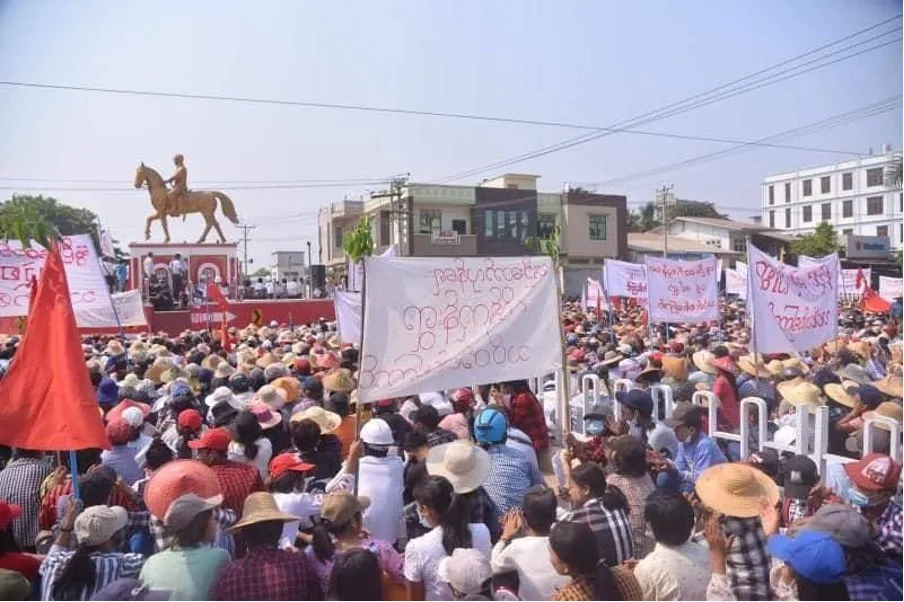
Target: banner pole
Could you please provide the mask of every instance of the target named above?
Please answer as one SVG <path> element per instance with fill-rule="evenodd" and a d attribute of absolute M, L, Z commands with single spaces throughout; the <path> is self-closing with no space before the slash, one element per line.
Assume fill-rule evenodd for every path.
<path fill-rule="evenodd" d="M 77 455 L 75 450 L 69 450 L 70 472 L 72 487 L 72 495 L 77 500 L 81 499 L 78 481 L 78 468 Z"/>
<path fill-rule="evenodd" d="M 110 293 L 109 296 L 111 308 L 118 328 L 121 342 L 125 345 L 126 341 L 124 330 L 121 321 L 121 319 L 117 310 L 115 303 L 112 298 L 112 293 Z M 101 264 L 102 259 L 98 255 L 98 266 L 103 272 L 103 267 Z"/>
<path fill-rule="evenodd" d="M 361 274 L 362 274 L 360 291 L 361 299 L 361 323 L 358 354 L 358 367 L 360 371 L 364 343 L 365 323 L 366 291 L 367 282 L 366 273 L 366 263 L 362 257 L 361 261 Z M 360 441 L 360 433 L 362 426 L 362 403 L 360 399 L 360 378 L 356 384 L 358 391 L 358 398 L 356 402 L 356 411 L 355 440 Z M 354 495 L 358 494 L 359 470 L 356 465 L 354 488 Z"/>
<path fill-rule="evenodd" d="M 563 308 L 563 290 L 560 270 L 556 270 L 555 274 L 557 307 L 558 314 L 557 318 L 561 353 L 561 364 L 560 385 L 557 389 L 557 396 L 559 396 L 560 419 L 559 430 L 559 443 L 564 446 L 566 437 L 570 430 L 571 419 L 569 401 L 569 378 L 564 331 L 562 322 Z"/>

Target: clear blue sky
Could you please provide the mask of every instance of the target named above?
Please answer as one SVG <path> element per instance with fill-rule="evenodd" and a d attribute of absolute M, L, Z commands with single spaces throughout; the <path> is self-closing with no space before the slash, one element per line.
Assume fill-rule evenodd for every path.
<path fill-rule="evenodd" d="M 765 0 L 535 1 L 434 0 L 418 2 L 57 1 L 0 0 L 0 80 L 372 105 L 608 125 L 724 83 L 898 14 L 902 3 L 890 0 Z M 128 187 L 140 160 L 169 175 L 173 153 L 185 153 L 195 189 L 227 181 L 349 180 L 410 172 L 414 181 L 429 181 L 538 148 L 582 133 L 568 129 L 343 111 L 0 87 L 0 199 L 15 192 L 51 194 L 62 201 L 92 209 L 123 243 L 140 239 L 149 206 L 146 191 L 67 191 L 67 187 Z M 899 43 L 797 78 L 642 127 L 647 130 L 742 139 L 756 139 L 901 93 L 902 57 Z M 602 187 L 599 192 L 625 193 L 633 205 L 650 199 L 656 186 L 671 181 L 679 197 L 713 201 L 739 218 L 757 212 L 763 175 L 828 162 L 839 156 L 790 150 L 759 149 L 714 162 Z M 541 174 L 540 189 L 556 192 L 566 182 L 601 182 L 726 147 L 719 144 L 620 134 L 512 166 L 508 170 Z M 258 225 L 251 248 L 257 265 L 268 261 L 272 249 L 303 249 L 306 239 L 316 244 L 316 210 L 321 204 L 362 194 L 362 187 L 230 191 L 244 222 Z M 820 133 L 786 141 L 790 144 L 864 152 L 887 143 L 901 149 L 902 113 L 898 110 Z M 194 239 L 202 226 L 197 216 L 173 226 L 174 240 Z M 104 184 L 9 181 L 2 178 L 109 180 Z M 491 171 L 455 183 L 472 183 L 497 173 Z M 237 240 L 239 231 L 227 224 L 227 236 Z"/>

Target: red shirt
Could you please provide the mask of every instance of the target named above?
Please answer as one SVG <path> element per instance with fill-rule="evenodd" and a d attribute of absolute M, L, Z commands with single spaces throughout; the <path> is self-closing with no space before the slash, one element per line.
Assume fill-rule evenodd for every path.
<path fill-rule="evenodd" d="M 50 489 L 43 498 L 41 505 L 39 519 L 39 528 L 42 530 L 51 530 L 58 521 L 57 512 L 58 503 L 60 497 L 67 496 L 72 494 L 72 484 L 71 479 Z M 114 487 L 108 505 L 116 505 L 124 507 L 128 511 L 133 512 L 139 509 L 132 501 L 130 497 Z"/>
<path fill-rule="evenodd" d="M 38 577 L 38 572 L 42 562 L 38 557 L 30 554 L 10 552 L 5 554 L 0 555 L 0 569 L 15 571 L 20 573 L 27 579 L 33 583 Z"/>
<path fill-rule="evenodd" d="M 735 391 L 727 380 L 724 375 L 720 374 L 714 382 L 712 391 L 720 401 L 719 412 L 721 419 L 725 423 L 724 427 L 719 428 L 725 428 L 731 432 L 738 431 L 740 423 L 739 406 L 739 401 Z"/>
<path fill-rule="evenodd" d="M 509 410 L 509 418 L 512 425 L 522 431 L 530 437 L 534 447 L 538 451 L 549 447 L 549 435 L 542 406 L 534 395 L 525 391 L 512 397 Z"/>
<path fill-rule="evenodd" d="M 234 511 L 239 519 L 241 518 L 245 498 L 251 493 L 263 490 L 263 484 L 258 469 L 254 466 L 227 460 L 220 463 L 209 466 L 216 474 L 223 492 L 223 507 Z"/>

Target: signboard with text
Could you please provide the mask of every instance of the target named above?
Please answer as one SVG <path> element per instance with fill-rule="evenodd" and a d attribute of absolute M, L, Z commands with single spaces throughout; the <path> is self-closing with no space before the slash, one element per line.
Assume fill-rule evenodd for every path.
<path fill-rule="evenodd" d="M 683 261 L 647 256 L 646 261 L 650 320 L 654 322 L 698 323 L 719 320 L 719 279 L 716 259 L 712 257 L 696 261 Z"/>

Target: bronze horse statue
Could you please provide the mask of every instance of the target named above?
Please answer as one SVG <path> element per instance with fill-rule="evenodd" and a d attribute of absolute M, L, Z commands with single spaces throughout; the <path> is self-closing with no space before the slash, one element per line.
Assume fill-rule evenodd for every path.
<path fill-rule="evenodd" d="M 206 226 L 198 242 L 204 243 L 210 230 L 214 228 L 219 236 L 220 242 L 226 242 L 225 237 L 214 214 L 219 200 L 222 213 L 234 224 L 239 223 L 235 207 L 231 199 L 223 193 L 218 191 L 187 191 L 182 198 L 181 215 L 192 213 L 200 213 L 205 220 Z M 146 240 L 150 240 L 150 228 L 153 221 L 160 220 L 165 236 L 164 243 L 168 243 L 170 239 L 167 222 L 167 216 L 174 216 L 171 210 L 167 210 L 167 196 L 169 191 L 166 186 L 163 179 L 157 171 L 142 162 L 136 170 L 134 185 L 136 189 L 141 188 L 146 182 L 155 212 L 147 217 L 145 233 Z"/>

